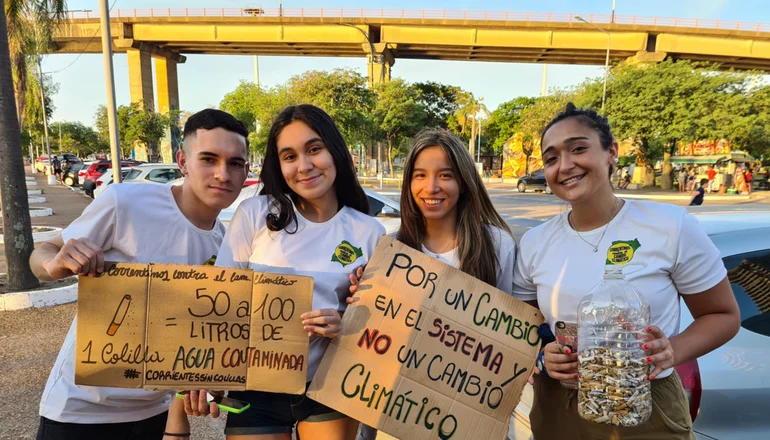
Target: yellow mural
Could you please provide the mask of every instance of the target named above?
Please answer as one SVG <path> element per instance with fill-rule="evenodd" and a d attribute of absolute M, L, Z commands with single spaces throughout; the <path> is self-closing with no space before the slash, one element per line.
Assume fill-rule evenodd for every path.
<path fill-rule="evenodd" d="M 535 138 L 527 137 L 522 132 L 518 132 L 504 145 L 503 152 L 502 178 L 516 178 L 524 176 L 527 171 L 527 157 L 525 151 L 525 147 L 528 151 L 531 147 L 531 154 L 529 158 L 529 164 L 528 171 L 531 172 L 543 168 L 539 139 Z"/>
<path fill-rule="evenodd" d="M 685 155 L 703 155 L 726 154 L 731 153 L 731 144 L 729 140 L 723 139 L 718 140 L 704 140 L 688 142 L 687 143 L 682 141 L 678 142 L 678 155 L 682 156 Z"/>

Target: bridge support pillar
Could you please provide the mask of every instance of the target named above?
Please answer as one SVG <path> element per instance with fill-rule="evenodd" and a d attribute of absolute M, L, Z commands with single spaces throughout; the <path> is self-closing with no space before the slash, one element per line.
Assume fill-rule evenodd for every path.
<path fill-rule="evenodd" d="M 161 141 L 160 150 L 160 154 L 162 162 L 167 163 L 175 162 L 175 158 L 180 145 L 180 134 L 177 124 L 179 105 L 179 97 L 177 67 L 177 61 L 164 57 L 155 57 L 156 84 L 158 107 L 158 112 L 170 117 L 170 127 L 166 129 L 166 133 Z"/>
<path fill-rule="evenodd" d="M 362 45 L 367 53 L 368 73 L 368 84 L 370 89 L 380 83 L 390 81 L 391 77 L 391 69 L 395 61 L 391 48 L 392 45 L 388 45 L 385 43 L 377 43 L 370 45 L 367 43 Z M 371 52 L 373 47 L 374 53 Z"/>
<path fill-rule="evenodd" d="M 658 63 L 664 61 L 668 55 L 666 52 L 656 52 L 640 51 L 635 55 L 627 59 L 631 63 Z"/>
<path fill-rule="evenodd" d="M 142 108 L 152 111 L 154 110 L 154 100 L 152 76 L 151 53 L 140 49 L 127 49 L 128 61 L 130 101 L 133 104 L 139 103 Z M 152 146 L 148 147 L 137 142 L 133 147 L 133 157 L 138 160 L 150 162 L 155 155 Z"/>
<path fill-rule="evenodd" d="M 128 62 L 130 98 L 131 103 L 142 103 L 143 107 L 149 109 L 154 109 L 154 99 L 152 77 L 151 52 L 137 49 L 127 49 Z"/>

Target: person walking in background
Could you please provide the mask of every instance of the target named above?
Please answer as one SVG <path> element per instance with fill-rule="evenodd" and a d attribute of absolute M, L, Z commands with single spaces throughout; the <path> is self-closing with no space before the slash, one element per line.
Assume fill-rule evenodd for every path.
<path fill-rule="evenodd" d="M 51 160 L 51 166 L 56 177 L 57 182 L 61 183 L 62 171 L 61 162 L 54 154 L 52 162 Z"/>
<path fill-rule="evenodd" d="M 701 179 L 700 185 L 693 193 L 689 203 L 690 206 L 699 206 L 703 203 L 704 199 L 705 191 L 705 186 L 709 184 L 708 179 Z"/>
<path fill-rule="evenodd" d="M 687 187 L 687 191 L 690 192 L 694 191 L 695 187 L 695 172 L 693 167 L 690 167 L 688 174 Z"/>

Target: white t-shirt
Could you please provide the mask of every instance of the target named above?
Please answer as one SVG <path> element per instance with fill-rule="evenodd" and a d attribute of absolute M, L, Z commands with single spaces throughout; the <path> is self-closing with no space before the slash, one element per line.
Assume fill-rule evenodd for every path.
<path fill-rule="evenodd" d="M 509 294 L 513 293 L 513 270 L 516 259 L 516 244 L 512 237 L 505 231 L 496 227 L 490 227 L 495 246 L 498 264 L 496 275 L 496 287 L 501 290 Z M 444 253 L 438 254 L 429 250 L 423 244 L 422 252 L 435 258 L 444 263 L 456 268 L 460 267 L 458 248 L 453 249 Z"/>
<path fill-rule="evenodd" d="M 203 230 L 194 226 L 179 209 L 171 192 L 171 185 L 143 184 L 113 184 L 86 208 L 81 215 L 62 232 L 64 241 L 74 238 L 86 238 L 103 249 L 106 261 L 145 263 L 156 263 L 200 265 L 216 255 L 224 234 L 224 226 L 217 221 L 212 230 Z M 74 384 L 74 369 L 77 316 L 71 326 L 49 377 L 40 403 L 40 415 L 59 422 L 88 424 L 129 422 L 142 420 L 158 415 L 168 409 L 173 393 L 168 391 L 147 391 L 139 389 L 81 386 Z"/>
<path fill-rule="evenodd" d="M 368 262 L 380 238 L 385 232 L 384 227 L 373 218 L 352 208 L 344 207 L 331 219 L 322 223 L 309 222 L 294 208 L 297 221 L 297 230 L 292 235 L 285 230 L 274 232 L 266 227 L 266 217 L 270 208 L 267 196 L 256 196 L 242 202 L 237 209 L 229 226 L 216 262 L 217 266 L 241 268 L 248 268 L 260 272 L 309 276 L 314 278 L 314 287 L 312 305 L 313 310 L 330 308 L 343 312 L 347 306 L 346 299 L 349 295 L 350 274 Z M 307 381 L 312 379 L 331 339 L 320 336 L 311 336 L 310 343 Z M 351 262 L 342 262 L 333 258 L 335 249 L 346 241 L 361 253 Z M 292 222 L 286 229 L 294 231 L 295 226 Z"/>
<path fill-rule="evenodd" d="M 606 226 L 579 234 L 569 226 L 566 212 L 525 233 L 522 238 L 514 278 L 514 296 L 523 300 L 538 300 L 540 309 L 553 331 L 556 321 L 577 323 L 577 304 L 598 283 L 602 280 L 610 246 L 619 240 L 635 248 L 625 270 L 625 279 L 633 285 L 644 295 L 650 306 L 651 324 L 659 327 L 670 338 L 680 333 L 680 308 L 679 295 L 696 294 L 712 288 L 726 276 L 726 270 L 717 249 L 692 216 L 682 207 L 658 203 L 626 200 L 624 206 L 610 223 L 596 253 L 580 236 L 591 243 L 597 243 Z M 671 368 L 657 377 L 666 377 L 671 373 Z"/>

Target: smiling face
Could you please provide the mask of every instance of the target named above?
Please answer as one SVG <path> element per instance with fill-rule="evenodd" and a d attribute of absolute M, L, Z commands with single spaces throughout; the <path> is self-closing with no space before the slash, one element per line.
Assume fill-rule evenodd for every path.
<path fill-rule="evenodd" d="M 577 117 L 570 117 L 559 122 L 550 127 L 544 135 L 542 145 L 542 158 L 544 165 L 544 172 L 549 187 L 557 197 L 570 203 L 587 201 L 593 196 L 602 191 L 611 190 L 609 179 L 609 167 L 614 164 L 618 151 L 616 142 L 605 150 L 601 144 L 599 134 L 592 128 L 581 123 Z"/>
<path fill-rule="evenodd" d="M 220 128 L 210 130 L 198 129 L 193 136 L 186 136 L 184 148 L 177 153 L 177 161 L 182 172 L 185 176 L 184 185 L 189 188 L 202 203 L 211 209 L 220 210 L 230 206 L 238 196 L 248 173 L 247 152 L 246 141 L 244 137 L 236 133 Z"/>
<path fill-rule="evenodd" d="M 332 156 L 328 148 L 318 134 L 302 121 L 294 121 L 283 128 L 277 139 L 277 149 L 281 172 L 289 188 L 301 198 L 310 201 L 316 201 L 332 196 L 336 197 L 334 186 L 336 175 L 336 170 Z"/>
<path fill-rule="evenodd" d="M 457 213 L 457 206 L 461 192 L 458 177 L 449 158 L 443 148 L 436 146 L 423 149 L 417 156 L 411 176 L 410 191 L 416 205 L 426 220 L 440 220 L 449 217 L 456 219 Z"/>

